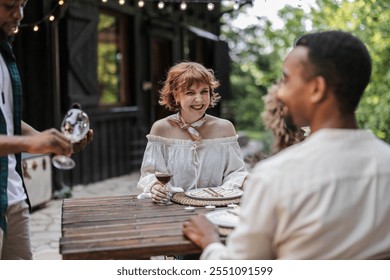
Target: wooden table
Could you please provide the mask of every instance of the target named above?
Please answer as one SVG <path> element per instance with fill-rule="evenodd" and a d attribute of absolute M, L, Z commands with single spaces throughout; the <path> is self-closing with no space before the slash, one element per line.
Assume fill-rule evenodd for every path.
<path fill-rule="evenodd" d="M 150 199 L 138 200 L 136 196 L 121 196 L 65 199 L 62 206 L 62 236 L 60 240 L 60 249 L 63 259 L 146 259 L 152 256 L 200 253 L 200 249 L 194 245 L 182 235 L 182 223 L 198 213 L 205 212 L 204 208 L 196 208 L 195 212 L 189 213 L 184 211 L 184 205 L 176 204 L 161 206 L 152 203 Z"/>

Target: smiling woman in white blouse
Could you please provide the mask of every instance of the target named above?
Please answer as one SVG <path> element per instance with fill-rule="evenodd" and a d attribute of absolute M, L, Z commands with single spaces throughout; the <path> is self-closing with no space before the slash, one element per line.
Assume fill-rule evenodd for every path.
<path fill-rule="evenodd" d="M 206 69 L 202 64 L 191 62 L 181 62 L 170 69 L 163 87 L 160 92 L 159 104 L 176 113 L 154 123 L 147 137 L 148 141 L 141 168 L 141 177 L 137 185 L 143 192 L 138 198 L 151 198 L 155 203 L 167 198 L 168 194 L 164 187 L 156 178 L 154 174 L 156 163 L 161 167 L 167 170 L 173 175 L 166 188 L 171 192 L 184 191 L 197 188 L 204 188 L 221 186 L 226 188 L 241 187 L 248 173 L 246 169 L 241 150 L 237 140 L 238 136 L 233 125 L 230 121 L 206 114 L 207 109 L 215 106 L 221 97 L 214 90 L 220 85 L 211 69 Z"/>

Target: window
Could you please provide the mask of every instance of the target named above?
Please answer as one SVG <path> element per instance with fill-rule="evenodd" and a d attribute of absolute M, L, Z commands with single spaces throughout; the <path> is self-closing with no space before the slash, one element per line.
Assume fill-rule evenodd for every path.
<path fill-rule="evenodd" d="M 126 76 L 127 76 L 127 47 L 126 34 L 127 24 L 126 17 L 114 12 L 102 10 L 99 15 L 98 34 L 98 77 L 100 96 L 100 100 L 99 102 L 101 106 L 122 106 L 128 103 L 127 97 L 128 87 Z"/>

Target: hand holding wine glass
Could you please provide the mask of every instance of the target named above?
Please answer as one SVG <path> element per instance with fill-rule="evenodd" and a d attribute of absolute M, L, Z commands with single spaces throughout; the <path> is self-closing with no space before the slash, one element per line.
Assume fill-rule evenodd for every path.
<path fill-rule="evenodd" d="M 71 108 L 66 114 L 63 119 L 61 126 L 61 130 L 64 135 L 69 139 L 70 139 L 72 143 L 76 143 L 82 140 L 89 130 L 90 125 L 88 116 L 85 112 L 78 108 Z M 69 157 L 62 155 L 58 155 L 53 157 L 52 162 L 56 168 L 66 170 L 71 169 L 75 167 L 75 162 Z"/>
<path fill-rule="evenodd" d="M 159 205 L 168 205 L 172 204 L 169 193 L 167 189 L 167 185 L 170 180 L 171 180 L 172 174 L 168 171 L 166 167 L 163 167 L 157 168 L 155 164 L 155 175 L 157 180 L 162 184 L 163 188 L 162 190 L 163 192 L 166 196 L 165 198 L 157 201 L 156 203 Z M 156 191 L 158 191 L 161 195 L 161 187 L 159 191 L 156 186 Z"/>

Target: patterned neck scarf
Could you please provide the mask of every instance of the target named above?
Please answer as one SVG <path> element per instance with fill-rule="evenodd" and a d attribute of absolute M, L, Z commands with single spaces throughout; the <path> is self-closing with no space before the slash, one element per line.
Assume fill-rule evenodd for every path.
<path fill-rule="evenodd" d="M 200 127 L 205 123 L 206 119 L 206 113 L 203 117 L 196 121 L 190 124 L 185 123 L 180 114 L 181 113 L 178 113 L 167 118 L 170 121 L 178 124 L 180 128 L 188 132 L 190 137 L 194 141 L 199 141 L 203 140 L 197 129 L 198 128 Z"/>

